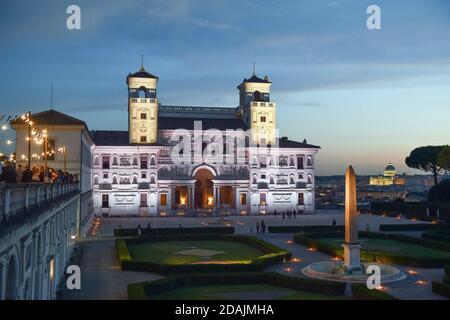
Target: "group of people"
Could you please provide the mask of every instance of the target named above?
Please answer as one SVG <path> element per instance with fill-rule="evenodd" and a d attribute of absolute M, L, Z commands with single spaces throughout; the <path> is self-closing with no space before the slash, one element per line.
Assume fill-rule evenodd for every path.
<path fill-rule="evenodd" d="M 285 212 L 284 210 L 282 213 L 282 219 L 287 219 L 285 218 L 289 219 L 296 218 L 297 213 L 296 210 L 288 210 Z"/>
<path fill-rule="evenodd" d="M 265 220 L 261 220 L 261 222 L 260 224 L 257 220 L 256 225 L 256 230 L 257 234 L 261 233 L 265 233 L 266 231 L 266 225 L 264 221 Z"/>
<path fill-rule="evenodd" d="M 75 182 L 73 175 L 68 173 L 69 172 L 64 172 L 60 169 L 57 170 L 52 168 L 41 166 L 35 166 L 30 169 L 27 165 L 23 166 L 19 164 L 16 169 L 10 161 L 5 161 L 2 170 L 0 177 L 0 182 L 11 183 L 26 183 L 37 182 L 70 183 Z"/>

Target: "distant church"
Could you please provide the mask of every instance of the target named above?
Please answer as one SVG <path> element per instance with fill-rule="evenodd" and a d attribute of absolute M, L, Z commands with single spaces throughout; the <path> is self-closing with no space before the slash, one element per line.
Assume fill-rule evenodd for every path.
<path fill-rule="evenodd" d="M 380 175 L 370 177 L 369 185 L 374 186 L 385 186 L 400 185 L 404 185 L 405 183 L 405 179 L 398 176 L 396 172 L 396 168 L 391 164 L 393 163 L 389 163 L 386 167 L 383 174 L 378 174 Z"/>

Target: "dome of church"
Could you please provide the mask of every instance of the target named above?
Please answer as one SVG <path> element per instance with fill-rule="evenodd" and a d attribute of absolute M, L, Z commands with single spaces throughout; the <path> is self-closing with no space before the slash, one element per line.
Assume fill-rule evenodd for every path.
<path fill-rule="evenodd" d="M 390 163 L 386 166 L 385 171 L 396 171 L 396 168 Z"/>

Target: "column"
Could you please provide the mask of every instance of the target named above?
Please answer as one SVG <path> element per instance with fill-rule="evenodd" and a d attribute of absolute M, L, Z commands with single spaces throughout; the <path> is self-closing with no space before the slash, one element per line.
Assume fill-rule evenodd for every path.
<path fill-rule="evenodd" d="M 217 188 L 217 207 L 220 207 L 221 203 L 221 198 L 220 191 L 221 189 L 219 185 Z"/>
<path fill-rule="evenodd" d="M 171 193 L 171 206 L 172 210 L 175 210 L 175 193 L 176 187 L 174 186 L 172 186 Z"/>
<path fill-rule="evenodd" d="M 218 207 L 217 198 L 218 188 L 219 187 L 215 186 L 213 188 L 213 207 L 216 208 Z"/>

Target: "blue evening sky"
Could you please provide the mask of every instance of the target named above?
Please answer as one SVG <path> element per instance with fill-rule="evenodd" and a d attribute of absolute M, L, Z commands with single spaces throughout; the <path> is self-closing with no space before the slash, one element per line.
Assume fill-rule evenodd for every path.
<path fill-rule="evenodd" d="M 34 112 L 49 109 L 50 85 L 54 83 L 54 108 L 86 121 L 90 129 L 127 130 L 127 97 L 125 76 L 139 68 L 141 53 L 145 56 L 145 68 L 160 77 L 158 95 L 162 104 L 213 106 L 236 106 L 238 102 L 237 84 L 251 75 L 253 60 L 260 76 L 269 75 L 272 82 L 272 100 L 278 103 L 278 125 L 282 135 L 320 145 L 317 166 L 317 174 L 342 174 L 346 165 L 352 163 L 360 174 L 379 173 L 390 160 L 401 172 L 415 173 L 404 165 L 404 159 L 415 146 L 450 143 L 450 2 L 444 0 L 410 1 L 374 0 L 293 0 L 287 1 L 265 0 L 228 0 L 86 1 L 16 1 L 0 1 L 0 113 L 15 114 L 30 110 Z M 74 3 L 81 7 L 82 30 L 69 31 L 66 27 L 66 7 Z M 367 30 L 366 25 L 366 8 L 370 3 L 381 6 L 382 30 Z M 12 132 L 0 132 L 0 152 L 5 149 L 5 140 Z"/>

